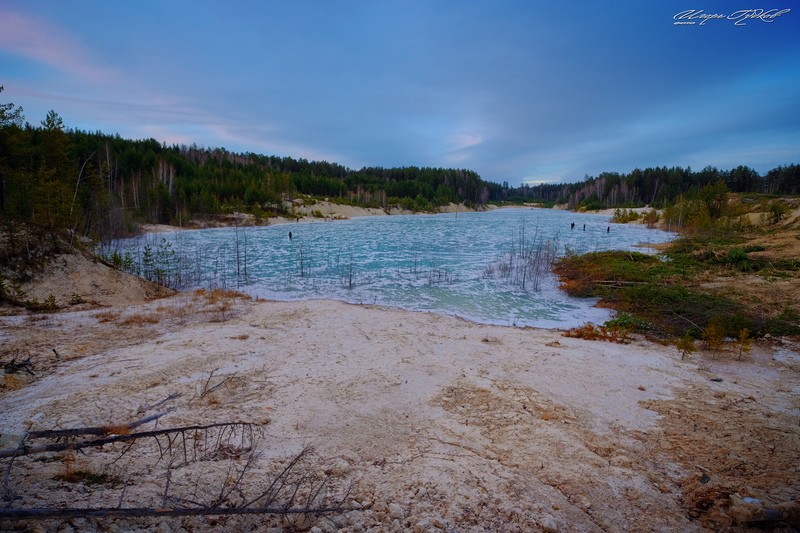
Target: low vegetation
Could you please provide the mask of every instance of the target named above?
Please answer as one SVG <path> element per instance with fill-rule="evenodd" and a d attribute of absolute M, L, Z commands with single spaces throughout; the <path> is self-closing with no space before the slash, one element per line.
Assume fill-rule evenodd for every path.
<path fill-rule="evenodd" d="M 720 206 L 712 213 L 703 200 L 684 200 L 664 211 L 665 221 L 679 228 L 683 236 L 656 255 L 633 252 L 613 251 L 566 257 L 557 262 L 554 269 L 561 280 L 563 289 L 573 296 L 600 298 L 602 305 L 622 311 L 628 329 L 660 337 L 702 339 L 706 349 L 716 353 L 727 339 L 734 339 L 740 357 L 749 350 L 749 337 L 800 335 L 800 305 L 796 296 L 781 290 L 767 291 L 768 287 L 784 281 L 788 290 L 800 284 L 800 235 L 798 217 L 788 215 L 800 208 L 798 199 L 723 194 Z M 685 339 L 679 348 L 684 357 L 690 352 Z"/>
<path fill-rule="evenodd" d="M 567 337 L 579 338 L 587 340 L 600 340 L 625 344 L 629 343 L 628 329 L 620 326 L 610 326 L 602 325 L 598 326 L 589 323 L 577 328 L 572 328 L 563 334 Z"/>

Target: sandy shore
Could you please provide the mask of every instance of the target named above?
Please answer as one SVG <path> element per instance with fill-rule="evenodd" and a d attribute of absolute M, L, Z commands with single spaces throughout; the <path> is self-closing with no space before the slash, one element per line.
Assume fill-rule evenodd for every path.
<path fill-rule="evenodd" d="M 395 206 L 386 210 L 378 208 L 370 208 L 340 204 L 327 201 L 319 201 L 307 204 L 298 200 L 293 204 L 287 203 L 295 215 L 290 217 L 270 217 L 257 222 L 252 215 L 243 213 L 235 213 L 226 218 L 203 222 L 193 220 L 188 227 L 175 226 L 163 224 L 145 224 L 141 226 L 142 231 L 152 233 L 177 231 L 209 227 L 241 225 L 276 225 L 290 223 L 305 223 L 325 221 L 345 220 L 353 218 L 375 216 L 408 215 L 415 213 Z M 437 212 L 442 213 L 469 212 L 475 210 L 460 204 L 451 203 L 439 208 Z M 486 209 L 493 209 L 495 206 L 487 206 Z"/>
<path fill-rule="evenodd" d="M 323 301 L 299 302 L 258 302 L 217 294 L 181 294 L 154 302 L 45 315 L 0 317 L 4 362 L 14 350 L 31 355 L 35 376 L 14 376 L 0 393 L 0 425 L 3 447 L 13 446 L 26 431 L 119 424 L 156 412 L 167 412 L 157 423 L 160 428 L 234 421 L 253 423 L 258 429 L 255 448 L 262 454 L 244 479 L 256 485 L 309 444 L 316 451 L 307 468 L 328 475 L 331 494 L 353 487 L 345 502 L 351 510 L 300 523 L 265 517 L 145 519 L 101 519 L 70 524 L 76 529 L 166 530 L 291 531 L 294 526 L 315 531 L 744 531 L 762 507 L 795 509 L 800 490 L 800 356 L 795 345 L 760 345 L 741 362 L 731 353 L 695 356 L 683 362 L 675 348 L 638 340 L 625 345 L 566 338 L 560 331 L 478 325 L 455 318 Z M 158 459 L 159 447 L 147 440 L 122 455 L 114 446 L 76 456 L 70 468 L 105 473 L 123 484 L 95 484 L 55 481 L 67 462 L 62 454 L 51 461 L 17 458 L 7 486 L 18 499 L 11 506 L 56 506 L 161 505 L 169 468 L 172 491 L 186 490 L 199 498 L 215 494 L 234 466 L 246 460 L 237 454 L 178 465 Z M 41 529 L 56 531 L 65 521 L 39 522 Z M 758 503 L 743 504 L 739 496 L 756 498 Z M 12 523 L 0 521 L 0 529 L 17 527 Z"/>

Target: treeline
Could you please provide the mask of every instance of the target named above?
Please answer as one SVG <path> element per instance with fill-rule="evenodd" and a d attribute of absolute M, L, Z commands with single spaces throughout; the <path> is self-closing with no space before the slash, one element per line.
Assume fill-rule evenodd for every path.
<path fill-rule="evenodd" d="M 190 220 L 234 212 L 247 212 L 259 218 L 279 214 L 289 214 L 295 195 L 308 195 L 360 206 L 385 208 L 396 206 L 414 211 L 429 211 L 453 201 L 479 207 L 489 202 L 540 202 L 544 204 L 565 204 L 570 208 L 596 209 L 648 205 L 659 207 L 673 205 L 686 195 L 701 195 L 708 188 L 722 182 L 732 192 L 759 192 L 773 194 L 800 194 L 800 165 L 778 167 L 763 175 L 743 165 L 727 172 L 710 166 L 700 171 L 675 167 L 660 167 L 634 170 L 626 174 L 606 172 L 578 183 L 512 187 L 484 181 L 473 170 L 409 167 L 397 168 L 366 167 L 356 171 L 331 162 L 232 152 L 219 148 L 163 144 L 153 139 L 129 140 L 116 135 L 67 129 L 55 111 L 50 111 L 39 127 L 25 122 L 21 108 L 9 103 L 0 105 L 0 215 L 5 220 L 29 223 L 52 229 L 70 229 L 73 235 L 84 235 L 102 239 L 127 234 L 140 222 L 186 225 Z"/>
<path fill-rule="evenodd" d="M 4 219 L 28 223 L 51 229 L 68 229 L 77 235 L 105 238 L 126 234 L 139 222 L 185 225 L 192 219 L 234 212 L 247 212 L 259 217 L 289 213 L 295 194 L 329 198 L 335 202 L 370 207 L 397 206 L 415 211 L 426 211 L 451 202 L 477 206 L 489 201 L 488 185 L 473 171 L 457 169 L 405 167 L 389 169 L 374 167 L 355 170 L 333 163 L 246 153 L 181 145 L 168 146 L 153 140 L 129 140 L 99 132 L 93 133 L 65 128 L 60 117 L 52 110 L 38 128 L 22 123 L 21 112 L 12 118 L 7 103 L 0 118 L 0 212 Z"/>
<path fill-rule="evenodd" d="M 605 172 L 596 177 L 586 177 L 582 182 L 570 184 L 544 184 L 533 186 L 525 185 L 512 189 L 506 185 L 490 187 L 491 198 L 504 201 L 539 202 L 546 204 L 566 204 L 571 209 L 581 208 L 596 209 L 650 205 L 656 207 L 664 207 L 674 204 L 681 196 L 699 193 L 705 187 L 723 183 L 730 192 L 800 195 L 800 165 L 793 164 L 772 169 L 764 176 L 746 166 L 739 166 L 731 170 L 721 170 L 710 166 L 695 172 L 689 167 L 658 167 L 634 170 L 628 173 Z"/>

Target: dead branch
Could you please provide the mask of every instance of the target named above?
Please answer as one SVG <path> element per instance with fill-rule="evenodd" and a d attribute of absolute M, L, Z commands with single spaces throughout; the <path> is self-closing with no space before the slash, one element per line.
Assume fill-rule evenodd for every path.
<path fill-rule="evenodd" d="M 207 502 L 178 497 L 171 495 L 173 464 L 167 471 L 164 489 L 159 498 L 159 504 L 151 507 L 122 507 L 122 495 L 119 500 L 120 506 L 113 508 L 55 508 L 37 507 L 14 509 L 0 507 L 0 519 L 13 520 L 38 519 L 69 519 L 74 518 L 133 517 L 156 518 L 162 517 L 248 515 L 317 516 L 354 510 L 344 504 L 351 492 L 352 486 L 340 494 L 341 498 L 332 498 L 328 492 L 330 479 L 326 477 L 321 478 L 313 474 L 309 468 L 300 466 L 311 452 L 311 447 L 306 447 L 293 458 L 272 481 L 268 488 L 252 500 L 245 497 L 245 482 L 251 475 L 260 454 L 252 452 L 238 473 L 234 473 L 232 467 L 225 475 L 219 493 L 211 500 Z M 238 504 L 231 499 L 238 492 Z"/>
<path fill-rule="evenodd" d="M 205 425 L 185 426 L 181 427 L 125 434 L 119 434 L 103 438 L 76 442 L 62 443 L 53 443 L 34 446 L 25 446 L 0 450 L 0 458 L 14 457 L 49 452 L 57 452 L 67 450 L 78 450 L 89 447 L 100 447 L 108 444 L 120 442 L 127 442 L 139 439 L 151 437 L 168 436 L 170 450 L 177 437 L 181 435 L 184 448 L 184 453 L 188 461 L 185 434 L 189 432 L 202 431 L 217 428 L 224 428 L 239 427 L 243 429 L 251 429 L 254 424 L 240 422 L 222 423 Z M 56 430 L 57 432 L 71 430 Z"/>
<path fill-rule="evenodd" d="M 332 485 L 329 477 L 318 474 L 319 470 L 306 461 L 312 452 L 310 447 L 304 448 L 275 474 L 264 489 L 261 483 L 263 475 L 256 470 L 260 454 L 255 451 L 254 425 L 240 422 L 177 427 L 123 434 L 109 434 L 97 428 L 36 432 L 35 439 L 61 439 L 69 442 L 50 442 L 39 446 L 25 447 L 23 439 L 18 449 L 0 451 L 0 457 L 11 457 L 10 463 L 20 460 L 21 456 L 42 452 L 71 451 L 113 443 L 125 443 L 123 454 L 142 438 L 153 438 L 158 445 L 159 460 L 170 455 L 163 488 L 148 502 L 135 502 L 133 506 L 124 507 L 124 503 L 128 482 L 124 483 L 117 507 L 53 508 L 34 506 L 19 508 L 0 508 L 0 520 L 24 520 L 67 519 L 81 517 L 140 517 L 147 518 L 218 515 L 276 515 L 288 517 L 304 516 L 303 521 L 310 517 L 352 510 L 344 505 L 352 488 L 342 491 Z M 215 459 L 223 457 L 230 463 L 221 479 L 218 490 L 197 492 L 198 486 L 191 477 L 174 476 L 182 466 L 181 461 Z M 135 426 L 157 419 L 160 415 L 153 415 L 127 425 Z M 76 441 L 75 435 L 98 435 L 102 438 Z M 8 490 L 11 463 L 4 484 Z M 246 445 L 250 452 L 241 460 Z M 186 494 L 193 486 L 195 493 Z"/>
<path fill-rule="evenodd" d="M 263 501 L 262 505 L 269 507 L 274 502 L 277 495 L 281 493 L 283 489 L 286 485 L 289 474 L 297 465 L 301 461 L 312 452 L 312 448 L 306 446 L 298 455 L 294 457 L 278 476 L 275 477 L 269 487 L 258 496 L 243 505 L 243 507 L 249 507 L 258 502 Z"/>
<path fill-rule="evenodd" d="M 17 362 L 16 356 L 8 362 L 3 364 L 3 368 L 6 374 L 12 374 L 19 373 L 23 371 L 34 377 L 33 369 L 33 365 L 29 356 L 24 360 Z"/>
<path fill-rule="evenodd" d="M 167 412 L 160 413 L 148 416 L 127 424 L 79 428 L 60 430 L 32 431 L 28 433 L 28 438 L 48 438 L 53 439 L 70 436 L 87 435 L 99 435 L 122 434 L 129 433 L 132 429 L 157 419 L 169 413 Z"/>
<path fill-rule="evenodd" d="M 209 387 L 212 378 L 216 369 L 211 371 L 204 385 L 200 394 L 200 398 L 205 398 L 206 396 L 222 386 L 225 385 L 234 378 L 236 374 L 231 375 L 222 380 L 222 381 L 211 387 Z"/>
<path fill-rule="evenodd" d="M 181 396 L 181 393 L 174 392 L 169 395 L 165 398 L 154 404 L 145 406 L 145 405 L 139 407 L 136 414 L 144 413 L 153 409 L 157 408 L 166 403 Z"/>
<path fill-rule="evenodd" d="M 43 508 L 13 509 L 0 508 L 0 518 L 10 520 L 41 519 L 67 519 L 83 517 L 173 517 L 194 516 L 272 514 L 277 515 L 296 515 L 300 514 L 317 515 L 348 511 L 352 509 L 336 505 L 325 507 L 309 507 L 297 508 L 275 507 L 237 507 L 233 508 L 219 507 L 195 507 L 168 509 L 148 507 L 130 508 L 67 508 L 63 509 Z"/>

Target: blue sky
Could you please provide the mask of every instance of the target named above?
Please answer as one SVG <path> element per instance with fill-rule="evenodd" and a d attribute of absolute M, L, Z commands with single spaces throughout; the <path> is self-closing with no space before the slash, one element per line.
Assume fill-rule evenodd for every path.
<path fill-rule="evenodd" d="M 27 121 L 37 125 L 53 108 L 69 127 L 139 138 L 341 163 L 351 168 L 366 166 L 424 166 L 468 168 L 495 182 L 579 181 L 586 175 L 664 165 L 730 168 L 744 163 L 763 173 L 779 164 L 800 163 L 800 3 L 796 0 L 664 0 L 614 2 L 612 7 L 596 0 L 550 1 L 251 1 L 78 1 L 0 0 L 0 85 L 6 86 L 0 101 L 22 105 Z M 789 10 L 770 20 L 739 18 L 736 12 L 749 9 Z M 676 26 L 675 15 L 688 10 L 732 19 L 681 18 L 696 24 Z"/>

